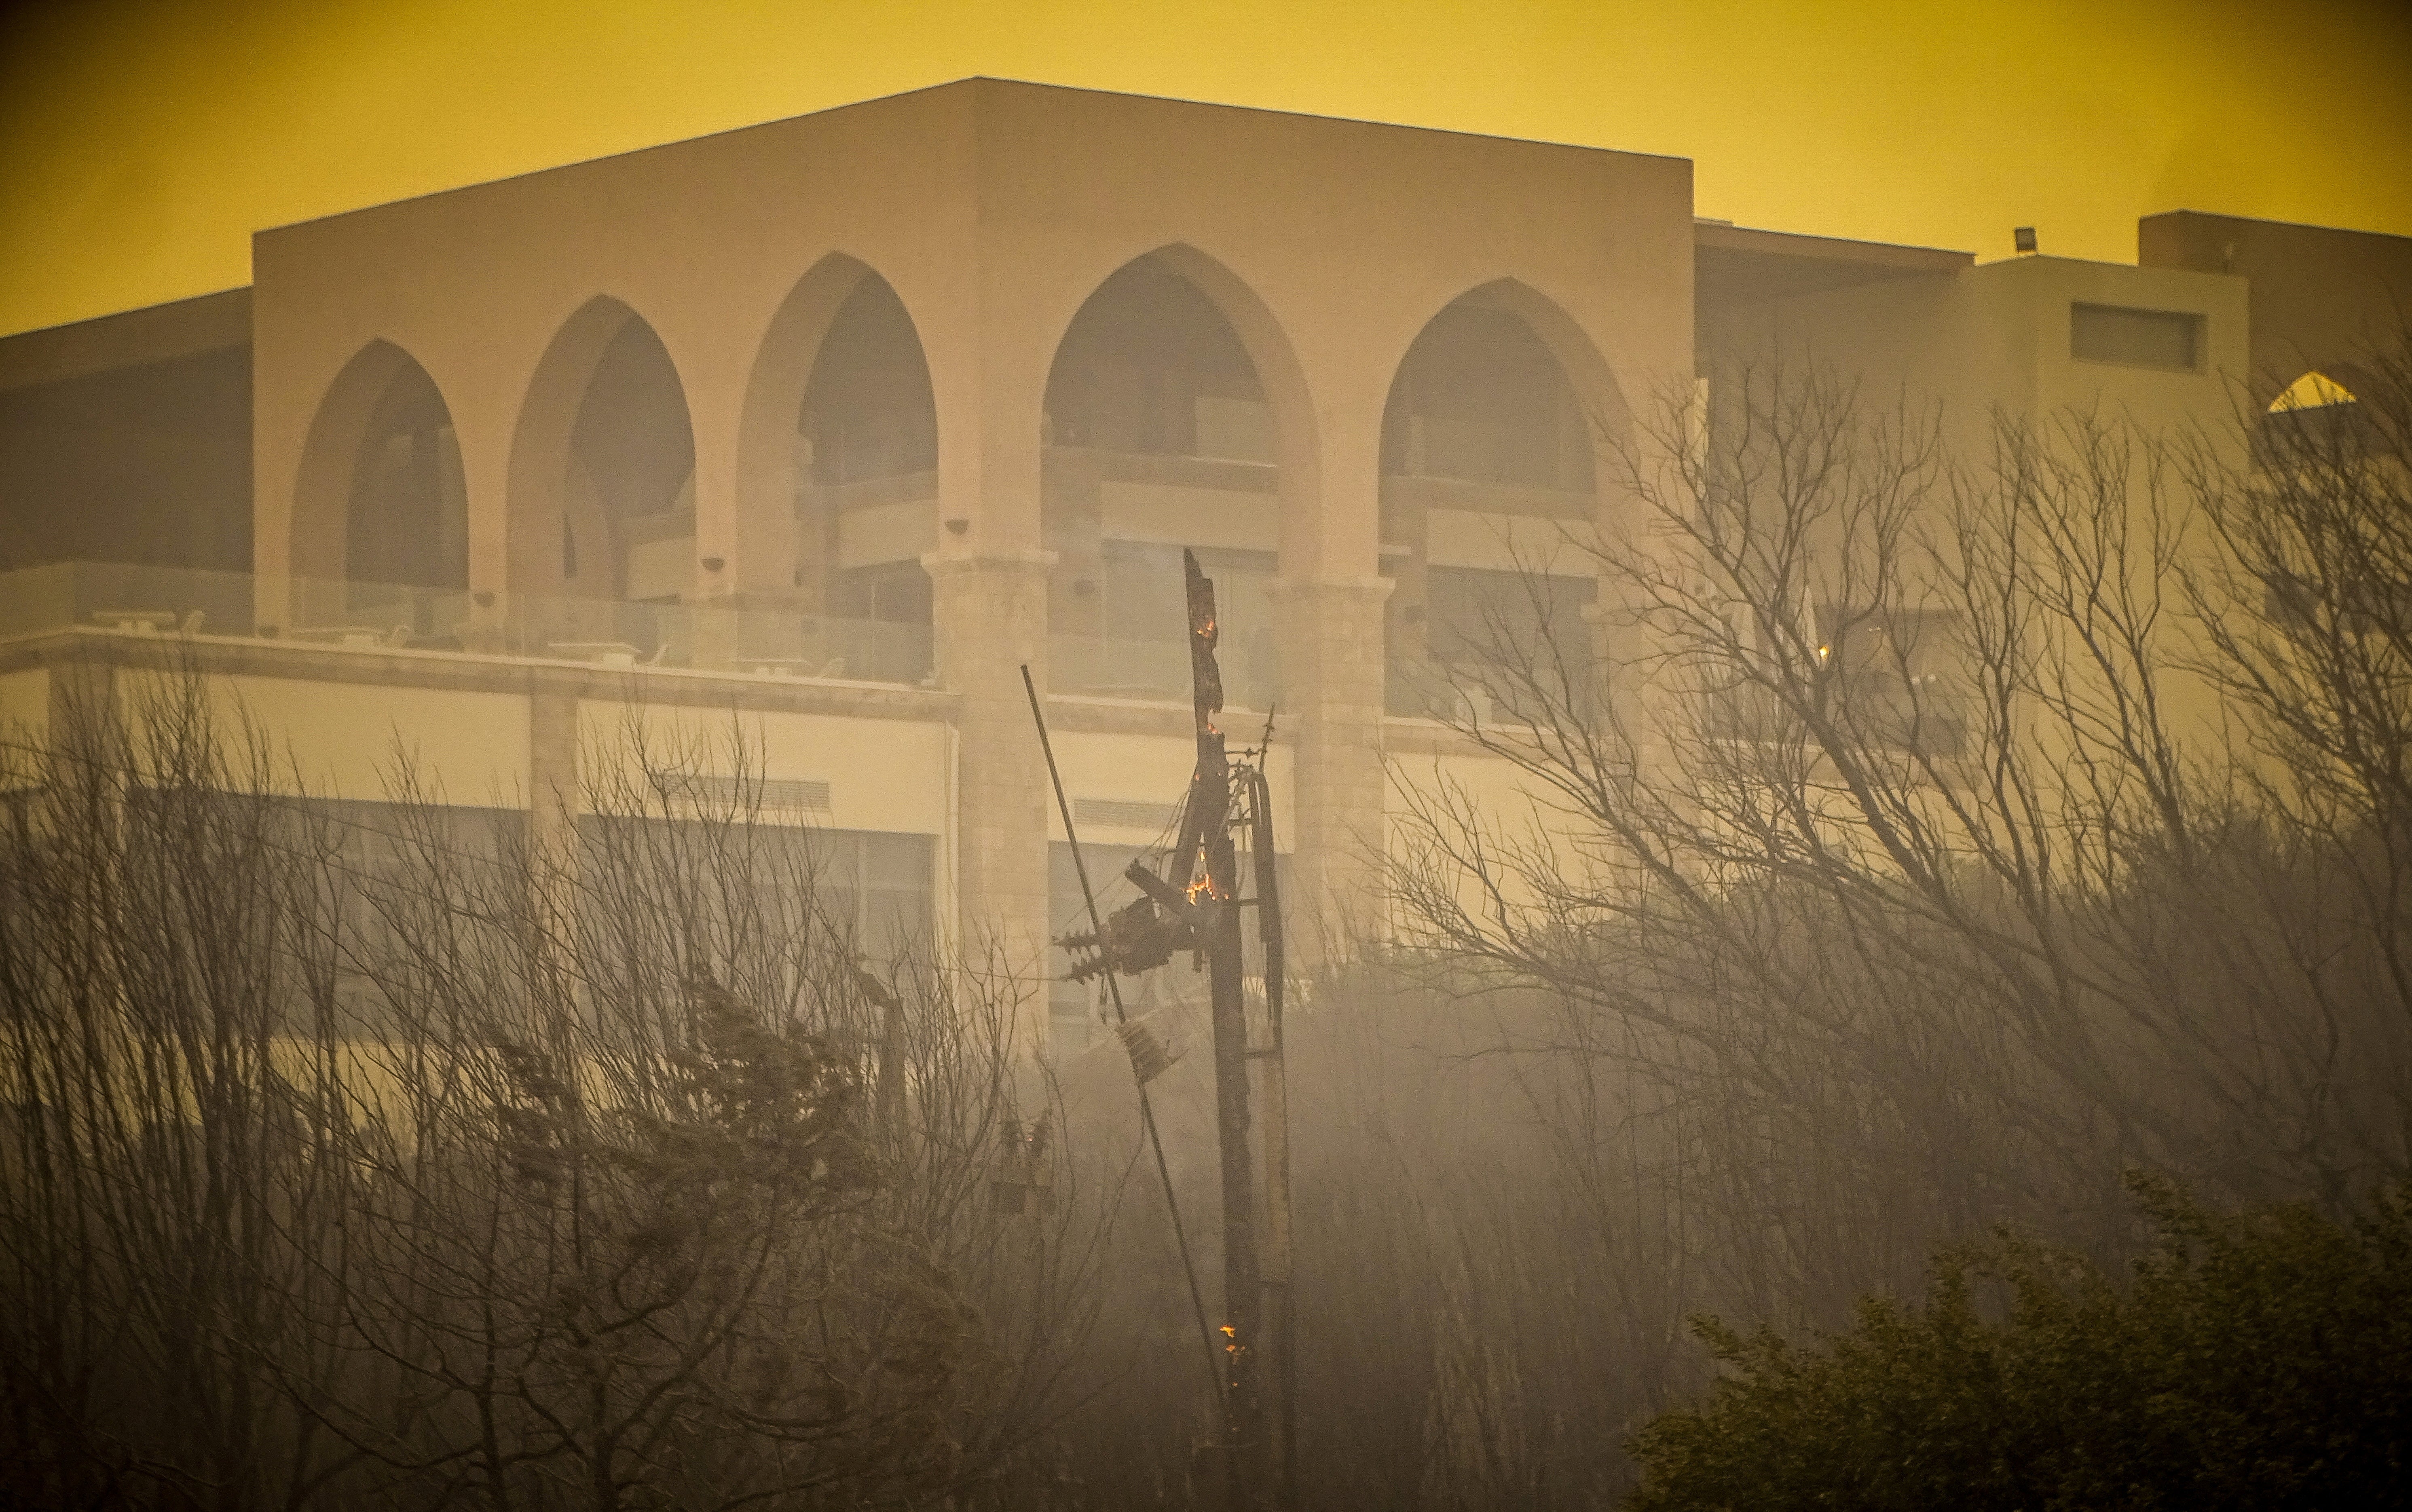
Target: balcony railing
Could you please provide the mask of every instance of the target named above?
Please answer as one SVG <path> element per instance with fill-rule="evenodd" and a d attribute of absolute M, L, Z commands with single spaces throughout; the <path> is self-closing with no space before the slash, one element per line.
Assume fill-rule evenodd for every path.
<path fill-rule="evenodd" d="M 1962 700 L 1930 680 L 1912 690 L 1896 679 L 1864 673 L 1857 677 L 1835 680 L 1828 716 L 1846 742 L 1863 749 L 1908 752 L 1932 759 L 1963 756 L 1969 741 L 1969 710 Z M 1765 687 L 1743 684 L 1706 692 L 1699 709 L 1699 734 L 1705 739 L 1753 744 L 1786 744 L 1806 739 L 1805 723 Z"/>
<path fill-rule="evenodd" d="M 1453 726 L 1530 725 L 1589 717 L 1597 690 L 1588 683 L 1588 662 L 1574 668 L 1579 685 L 1568 691 L 1553 675 L 1548 687 L 1539 690 L 1506 671 L 1468 662 L 1445 662 L 1393 653 L 1386 661 L 1385 712 L 1392 717 L 1434 719 Z"/>
<path fill-rule="evenodd" d="M 82 626 L 144 633 L 275 639 L 349 651 L 402 649 L 766 676 L 920 683 L 933 668 L 930 625 L 811 615 L 772 608 L 617 601 L 295 578 L 266 607 L 251 574 L 79 561 L 0 573 L 0 639 Z"/>
<path fill-rule="evenodd" d="M 1063 694 L 1188 704 L 1192 696 L 1191 660 L 1187 641 L 1052 634 L 1049 639 L 1049 678 L 1052 691 Z M 1275 640 L 1268 632 L 1224 640 L 1217 654 L 1227 707 L 1264 711 L 1278 696 L 1279 669 Z"/>

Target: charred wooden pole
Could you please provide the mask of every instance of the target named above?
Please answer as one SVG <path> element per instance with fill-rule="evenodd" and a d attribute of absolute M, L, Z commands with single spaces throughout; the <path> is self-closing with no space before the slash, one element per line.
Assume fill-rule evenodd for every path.
<path fill-rule="evenodd" d="M 1227 1485 L 1230 1507 L 1243 1512 L 1270 1486 L 1268 1438 L 1257 1382 L 1262 1293 L 1254 1220 L 1256 1196 L 1249 1142 L 1249 1058 L 1236 856 L 1230 827 L 1231 771 L 1224 734 L 1213 721 L 1224 701 L 1215 653 L 1218 634 L 1213 591 L 1191 552 L 1184 551 L 1198 754 L 1184 827 L 1184 837 L 1196 834 L 1204 873 L 1196 886 L 1206 916 L 1203 932 L 1214 1045 L 1225 1240 L 1224 1389 Z"/>

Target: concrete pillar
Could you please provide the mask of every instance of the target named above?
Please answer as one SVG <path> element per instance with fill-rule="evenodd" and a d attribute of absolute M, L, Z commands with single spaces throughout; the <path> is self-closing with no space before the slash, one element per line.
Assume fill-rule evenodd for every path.
<path fill-rule="evenodd" d="M 691 311 L 666 312 L 658 327 L 680 377 L 694 450 L 693 500 L 696 525 L 690 601 L 730 607 L 774 584 L 784 589 L 789 570 L 787 542 L 760 528 L 792 513 L 793 483 L 783 476 L 791 448 L 772 445 L 759 456 L 747 446 L 747 408 L 755 354 L 762 339 L 758 321 L 709 305 L 700 316 Z M 767 463 L 773 477 L 747 477 Z M 776 430 L 793 433 L 792 414 Z"/>
<path fill-rule="evenodd" d="M 1019 671 L 1025 663 L 1044 694 L 1048 576 L 1054 555 L 1035 549 L 972 556 L 933 552 L 921 559 L 933 580 L 937 671 L 942 684 L 961 694 L 957 895 L 968 965 L 977 970 L 993 966 L 1028 991 L 1021 1020 L 1024 1043 L 1044 1053 L 1047 1014 L 1043 979 L 1048 921 L 1048 779 Z"/>
<path fill-rule="evenodd" d="M 1379 926 L 1386 780 L 1382 746 L 1385 675 L 1385 606 L 1393 584 L 1380 575 L 1379 437 L 1390 372 L 1377 351 L 1369 351 L 1319 384 L 1319 439 L 1313 489 L 1293 488 L 1286 477 L 1280 580 L 1273 586 L 1282 624 L 1285 724 L 1296 736 L 1294 958 L 1310 970 L 1323 949 L 1345 951 L 1352 934 Z"/>
<path fill-rule="evenodd" d="M 934 647 L 939 683 L 958 695 L 957 885 L 961 944 L 970 969 L 991 973 L 988 987 L 1019 991 L 1020 1042 L 1038 1056 L 1046 1054 L 1049 788 L 1019 669 L 1028 664 L 1041 695 L 1047 690 L 1048 578 L 1056 555 L 1042 547 L 1040 522 L 1041 413 L 1051 350 L 1027 301 L 982 301 L 969 279 L 905 296 L 917 320 L 931 376 L 939 427 L 935 548 L 920 559 L 933 582 Z"/>
<path fill-rule="evenodd" d="M 1345 949 L 1352 933 L 1378 927 L 1386 775 L 1382 746 L 1384 691 L 1384 605 L 1392 584 L 1385 578 L 1281 582 L 1273 585 L 1283 622 L 1284 721 L 1296 736 L 1294 849 L 1293 947 L 1302 965 L 1313 965 L 1320 948 Z"/>
<path fill-rule="evenodd" d="M 466 579 L 472 600 L 467 622 L 459 632 L 466 649 L 492 652 L 503 649 L 503 619 L 510 588 L 510 534 L 507 509 L 511 428 L 518 408 L 508 389 L 498 384 L 484 391 L 471 389 L 452 404 L 454 432 L 463 471 L 467 531 Z"/>

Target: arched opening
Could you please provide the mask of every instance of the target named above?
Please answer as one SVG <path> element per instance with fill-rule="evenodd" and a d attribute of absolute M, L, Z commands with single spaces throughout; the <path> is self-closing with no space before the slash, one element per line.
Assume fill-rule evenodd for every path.
<path fill-rule="evenodd" d="M 571 426 L 565 485 L 566 512 L 562 545 L 563 579 L 571 593 L 650 604 L 675 603 L 693 590 L 695 574 L 694 444 L 682 386 L 664 345 L 649 324 L 630 312 L 597 355 Z"/>
<path fill-rule="evenodd" d="M 346 515 L 345 576 L 356 584 L 382 583 L 459 591 L 467 588 L 466 498 L 458 446 L 449 411 L 431 378 L 417 362 L 404 357 L 372 412 L 355 461 Z"/>
<path fill-rule="evenodd" d="M 2357 403 L 2356 396 L 2345 386 L 2322 372 L 2315 370 L 2302 374 L 2276 396 L 2267 406 L 2267 412 L 2276 414 L 2320 409 L 2334 405 Z"/>
<path fill-rule="evenodd" d="M 1227 633 L 1221 657 L 1228 703 L 1264 708 L 1276 677 L 1269 586 L 1276 572 L 1279 542 L 1279 438 L 1263 383 L 1247 349 L 1222 310 L 1163 256 L 1151 254 L 1126 265 L 1098 286 L 1075 316 L 1056 352 L 1044 399 L 1042 534 L 1058 559 L 1050 586 L 1050 683 L 1057 691 L 1146 698 L 1185 699 L 1190 682 L 1180 558 L 1184 547 L 1195 550 L 1216 586 Z"/>
<path fill-rule="evenodd" d="M 2370 386 L 2365 374 L 2352 365 L 2337 364 L 2330 368 L 2308 370 L 2285 388 L 2266 406 L 2256 426 L 2252 443 L 2258 463 L 2268 469 L 2287 470 L 2322 462 L 2332 463 L 2369 453 L 2377 434 L 2354 389 Z"/>
<path fill-rule="evenodd" d="M 1559 359 L 1501 288 L 1463 295 L 1433 317 L 1412 345 L 1394 378 L 1383 419 L 1381 498 L 1384 573 L 1396 582 L 1388 603 L 1388 709 L 1392 714 L 1517 717 L 1515 684 L 1529 671 L 1589 683 L 1592 632 L 1583 613 L 1596 597 L 1596 560 L 1590 553 L 1596 505 L 1593 422 Z M 1548 669 L 1529 660 L 1536 653 L 1564 665 Z"/>
<path fill-rule="evenodd" d="M 468 609 L 467 497 L 459 450 L 449 409 L 430 374 L 401 347 L 381 339 L 361 348 L 329 387 L 305 444 L 295 499 L 289 560 L 293 573 L 284 631 L 292 638 L 346 644 L 457 645 L 453 638 Z"/>
<path fill-rule="evenodd" d="M 837 308 L 819 345 L 795 420 L 797 461 L 795 588 L 801 609 L 825 617 L 818 671 L 882 681 L 916 681 L 927 670 L 934 590 L 919 558 L 934 546 L 937 434 L 935 405 L 925 356 L 910 316 L 890 284 L 866 271 Z"/>
<path fill-rule="evenodd" d="M 698 579 L 692 438 L 683 385 L 662 342 L 650 325 L 619 301 L 597 296 L 565 321 L 536 372 L 522 410 L 511 453 L 507 526 L 510 597 L 499 629 L 502 641 L 528 653 L 622 664 L 692 665 L 704 639 L 715 643 L 706 659 L 724 653 L 682 600 L 693 595 Z"/>

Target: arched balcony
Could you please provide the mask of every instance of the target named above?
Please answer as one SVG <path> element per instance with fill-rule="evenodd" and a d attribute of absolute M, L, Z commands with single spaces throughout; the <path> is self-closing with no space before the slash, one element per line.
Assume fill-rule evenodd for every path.
<path fill-rule="evenodd" d="M 932 670 L 933 591 L 920 559 L 936 542 L 937 425 L 933 385 L 916 324 L 895 287 L 856 257 L 831 253 L 801 275 L 777 311 L 754 356 L 739 427 L 737 560 L 719 603 L 740 621 L 740 636 L 728 660 L 735 668 L 770 674 L 908 683 L 924 683 Z"/>
<path fill-rule="evenodd" d="M 1042 536 L 1058 559 L 1050 582 L 1050 678 L 1056 693 L 1184 701 L 1190 685 L 1180 551 L 1192 547 L 1216 585 L 1228 634 L 1221 655 L 1228 703 L 1260 709 L 1271 700 L 1277 675 L 1270 588 L 1279 559 L 1281 475 L 1276 421 L 1255 361 L 1224 311 L 1167 257 L 1155 253 L 1125 265 L 1096 288 L 1069 325 L 1053 359 L 1043 409 Z"/>
<path fill-rule="evenodd" d="M 1516 684 L 1530 674 L 1566 683 L 1589 682 L 1593 633 L 1584 613 L 1596 597 L 1594 448 L 1596 424 L 1558 358 L 1512 298 L 1521 288 L 1496 286 L 1463 295 L 1438 313 L 1418 336 L 1395 375 L 1383 421 L 1381 497 L 1384 571 L 1397 583 L 1388 605 L 1387 710 L 1394 715 L 1491 718 L 1518 716 Z"/>
<path fill-rule="evenodd" d="M 463 468 L 450 411 L 434 381 L 417 360 L 389 341 L 364 346 L 331 384 L 312 429 L 293 518 L 292 579 L 285 635 L 333 643 L 458 647 L 457 632 L 468 612 L 468 516 Z"/>
<path fill-rule="evenodd" d="M 508 517 L 509 595 L 488 632 L 500 649 L 618 663 L 696 665 L 713 655 L 687 606 L 699 595 L 694 487 L 694 443 L 684 387 L 668 351 L 651 325 L 619 301 L 598 296 L 569 316 L 539 364 L 524 404 L 512 454 Z"/>
<path fill-rule="evenodd" d="M 935 543 L 937 418 L 927 362 L 911 317 L 890 285 L 866 271 L 839 305 L 818 347 L 796 418 L 796 553 L 791 580 L 799 609 L 823 617 L 830 653 L 820 668 L 836 676 L 917 682 L 928 669 L 934 592 L 920 557 Z"/>

